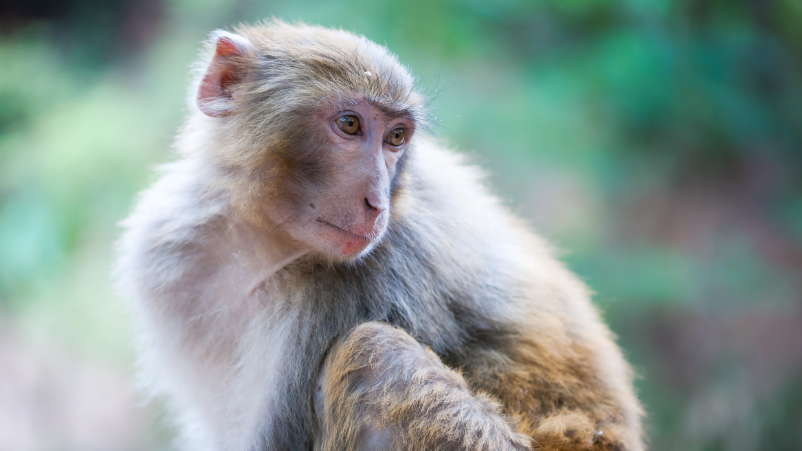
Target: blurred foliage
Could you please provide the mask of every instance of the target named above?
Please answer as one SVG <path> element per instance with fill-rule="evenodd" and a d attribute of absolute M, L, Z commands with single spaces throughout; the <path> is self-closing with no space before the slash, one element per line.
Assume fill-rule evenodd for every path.
<path fill-rule="evenodd" d="M 388 46 L 417 74 L 439 120 L 437 134 L 487 168 L 495 190 L 564 251 L 564 260 L 596 289 L 598 302 L 641 376 L 637 383 L 650 416 L 647 422 L 652 448 L 694 450 L 802 449 L 802 397 L 798 386 L 802 370 L 802 10 L 797 0 L 636 0 L 488 1 L 464 0 L 377 2 L 170 0 L 158 1 L 28 0 L 0 4 L 0 284 L 0 316 L 46 334 L 111 365 L 127 365 L 131 358 L 124 313 L 112 294 L 109 270 L 117 220 L 124 218 L 136 194 L 152 180 L 151 166 L 169 160 L 169 143 L 185 109 L 187 70 L 209 30 L 272 16 L 349 29 Z"/>

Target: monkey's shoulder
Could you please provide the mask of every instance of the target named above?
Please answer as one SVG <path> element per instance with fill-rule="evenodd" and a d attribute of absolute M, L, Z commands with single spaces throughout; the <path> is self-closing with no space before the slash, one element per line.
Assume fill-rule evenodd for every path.
<path fill-rule="evenodd" d="M 198 162 L 190 160 L 180 160 L 159 167 L 159 177 L 152 186 L 141 193 L 131 214 L 121 224 L 123 232 L 117 243 L 117 265 L 118 281 L 127 293 L 140 293 L 143 289 L 149 292 L 163 290 L 185 277 L 187 272 L 200 265 L 207 264 L 202 257 L 213 251 L 214 243 L 208 238 L 215 235 L 215 230 L 224 227 L 222 219 L 229 207 L 224 199 L 205 195 L 204 166 Z"/>
<path fill-rule="evenodd" d="M 534 296 L 533 291 L 549 291 L 558 296 L 564 287 L 574 290 L 583 286 L 559 260 L 553 247 L 536 233 L 526 222 L 511 212 L 488 188 L 483 170 L 467 162 L 465 157 L 436 143 L 426 141 L 418 151 L 410 165 L 410 178 L 401 197 L 402 213 L 394 224 L 388 237 L 388 245 L 400 254 L 407 253 L 418 256 L 422 264 L 440 273 L 440 277 L 456 280 L 458 284 L 465 286 L 477 284 L 493 287 L 508 296 Z"/>

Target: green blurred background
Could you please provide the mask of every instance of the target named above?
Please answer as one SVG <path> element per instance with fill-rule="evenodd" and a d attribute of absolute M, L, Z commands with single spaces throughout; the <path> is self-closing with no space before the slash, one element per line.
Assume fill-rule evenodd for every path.
<path fill-rule="evenodd" d="M 136 194 L 153 180 L 153 165 L 170 160 L 170 139 L 185 113 L 187 71 L 208 31 L 270 16 L 347 29 L 389 46 L 417 75 L 439 121 L 435 132 L 491 172 L 490 184 L 506 201 L 562 250 L 562 258 L 594 288 L 597 302 L 640 376 L 636 386 L 649 414 L 646 422 L 652 450 L 802 450 L 802 7 L 797 0 L 462 1 L 349 2 L 217 0 L 0 1 L 0 450 L 170 450 L 170 431 L 158 406 L 145 404 L 134 387 L 133 352 L 125 311 L 110 286 L 111 246 Z"/>

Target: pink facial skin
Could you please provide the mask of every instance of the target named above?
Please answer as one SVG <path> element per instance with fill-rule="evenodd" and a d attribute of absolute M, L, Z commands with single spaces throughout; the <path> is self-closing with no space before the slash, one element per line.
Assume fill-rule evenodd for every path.
<path fill-rule="evenodd" d="M 315 116 L 317 126 L 323 129 L 330 146 L 326 159 L 330 168 L 337 168 L 330 176 L 329 188 L 323 191 L 315 202 L 314 237 L 305 237 L 305 241 L 324 253 L 338 260 L 351 260 L 363 255 L 381 240 L 388 226 L 390 215 L 390 188 L 397 171 L 397 163 L 407 149 L 415 128 L 415 122 L 406 117 L 392 118 L 363 98 L 355 97 L 346 100 L 324 101 L 319 104 Z M 338 126 L 337 120 L 344 116 L 355 116 L 359 122 L 359 130 L 349 135 Z M 391 145 L 388 136 L 396 129 L 404 129 L 404 143 L 398 146 Z"/>

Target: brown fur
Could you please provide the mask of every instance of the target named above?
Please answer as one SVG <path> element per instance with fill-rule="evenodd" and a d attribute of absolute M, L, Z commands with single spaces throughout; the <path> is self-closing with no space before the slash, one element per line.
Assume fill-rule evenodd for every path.
<path fill-rule="evenodd" d="M 472 393 L 460 374 L 444 366 L 432 351 L 424 348 L 406 333 L 383 323 L 370 322 L 358 326 L 336 345 L 327 361 L 317 408 L 322 421 L 321 442 L 315 449 L 329 451 L 347 449 L 364 449 L 367 436 L 381 429 L 387 430 L 382 440 L 375 440 L 373 449 L 438 450 L 528 450 L 529 438 L 514 432 L 500 414 L 500 404 L 484 393 Z"/>
<path fill-rule="evenodd" d="M 213 35 L 192 93 L 192 111 L 176 142 L 179 160 L 164 167 L 159 181 L 145 193 L 124 226 L 126 230 L 119 244 L 118 277 L 122 294 L 129 299 L 141 335 L 143 384 L 172 401 L 185 449 L 320 450 L 389 447 L 408 450 L 441 449 L 527 449 L 558 450 L 642 450 L 639 405 L 632 389 L 631 372 L 580 282 L 553 257 L 550 248 L 487 192 L 480 172 L 428 135 L 424 99 L 414 88 L 413 78 L 386 49 L 348 32 L 276 22 L 239 27 L 233 40 L 247 45 L 226 50 L 225 74 L 207 77 L 220 35 Z M 309 227 L 323 213 L 357 230 L 367 220 L 345 208 L 351 192 L 376 181 L 372 169 L 344 169 L 336 162 L 345 155 L 332 141 L 319 116 L 358 105 L 384 125 L 407 120 L 418 130 L 397 160 L 386 152 L 387 175 L 377 192 L 388 197 L 389 211 L 365 251 L 348 259 L 323 250 Z M 204 115 L 194 104 L 201 80 L 223 79 L 218 95 L 203 99 Z"/>

